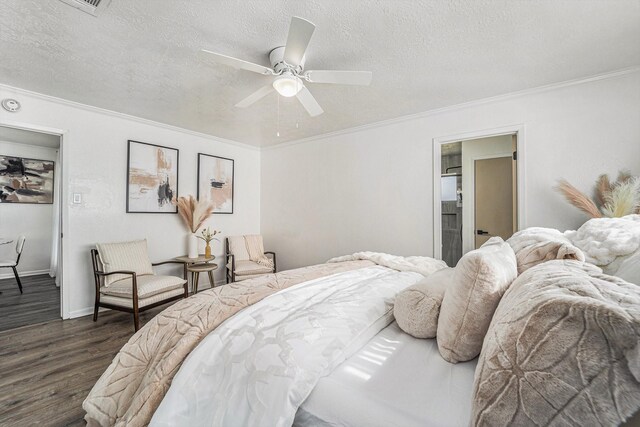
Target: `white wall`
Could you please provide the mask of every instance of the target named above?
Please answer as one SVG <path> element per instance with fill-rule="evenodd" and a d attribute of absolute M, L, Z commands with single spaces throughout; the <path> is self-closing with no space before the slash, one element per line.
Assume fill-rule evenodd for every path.
<path fill-rule="evenodd" d="M 0 205 L 0 236 L 4 238 L 15 238 L 19 235 L 25 235 L 26 241 L 22 257 L 18 266 L 18 271 L 24 275 L 41 274 L 49 272 L 51 256 L 53 213 L 53 204 L 28 204 L 6 203 Z M 56 161 L 57 149 L 42 147 L 7 141 L 0 141 L 0 155 Z M 0 245 L 0 259 L 15 259 L 15 244 Z M 13 272 L 9 269 L 1 269 L 0 278 L 13 278 Z"/>
<path fill-rule="evenodd" d="M 94 286 L 91 272 L 89 250 L 98 242 L 105 242 L 147 238 L 152 261 L 158 261 L 186 253 L 186 230 L 180 222 L 178 215 L 168 214 L 127 214 L 125 210 L 127 159 L 127 140 L 130 139 L 178 148 L 180 152 L 179 177 L 179 195 L 196 194 L 197 153 L 201 152 L 235 159 L 235 196 L 234 215 L 214 215 L 209 225 L 223 231 L 223 235 L 260 232 L 260 152 L 254 148 L 150 122 L 29 93 L 0 85 L 0 99 L 9 97 L 19 99 L 23 109 L 17 113 L 0 112 L 0 124 L 24 124 L 65 130 L 62 145 L 63 165 L 63 204 L 66 215 L 63 244 L 63 298 L 68 300 L 69 315 L 73 317 L 91 312 L 94 298 Z M 223 253 L 222 243 L 214 242 L 213 251 L 217 257 Z M 82 193 L 82 204 L 72 204 L 72 193 Z M 217 280 L 222 280 L 223 268 L 217 273 Z"/>
<path fill-rule="evenodd" d="M 463 232 L 462 253 L 464 254 L 475 249 L 475 160 L 479 158 L 486 158 L 490 156 L 499 157 L 508 156 L 512 154 L 513 148 L 512 135 L 503 135 L 501 136 L 470 140 L 462 142 L 462 184 L 463 206 L 462 212 Z"/>
<path fill-rule="evenodd" d="M 381 251 L 402 255 L 432 255 L 432 233 L 432 149 L 433 139 L 462 133 L 520 124 L 525 126 L 523 161 L 525 165 L 525 226 L 544 226 L 565 229 L 578 227 L 586 218 L 552 190 L 558 178 L 565 178 L 587 192 L 600 173 L 615 173 L 623 167 L 640 174 L 640 72 L 636 70 L 597 79 L 473 103 L 391 123 L 276 147 L 262 151 L 262 231 L 267 249 L 278 251 L 278 264 L 282 269 L 323 262 L 330 257 L 361 250 Z"/>

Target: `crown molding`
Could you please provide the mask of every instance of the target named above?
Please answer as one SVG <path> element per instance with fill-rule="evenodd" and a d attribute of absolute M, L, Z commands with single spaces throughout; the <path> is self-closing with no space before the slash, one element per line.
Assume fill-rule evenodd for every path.
<path fill-rule="evenodd" d="M 640 72 L 640 66 L 635 66 L 614 71 L 591 76 L 537 87 L 481 99 L 471 101 L 463 103 L 399 117 L 335 131 L 281 143 L 260 148 L 263 151 L 284 148 L 295 145 L 302 144 L 333 137 L 391 125 L 432 116 L 478 106 L 486 104 L 559 89 L 593 82 L 603 80 L 613 79 Z"/>
<path fill-rule="evenodd" d="M 5 90 L 20 95 L 24 95 L 51 102 L 84 110 L 87 111 L 110 116 L 165 129 L 233 146 L 255 151 L 260 151 L 260 147 L 195 131 L 168 124 L 147 119 L 94 106 L 36 92 L 0 83 L 0 90 Z"/>

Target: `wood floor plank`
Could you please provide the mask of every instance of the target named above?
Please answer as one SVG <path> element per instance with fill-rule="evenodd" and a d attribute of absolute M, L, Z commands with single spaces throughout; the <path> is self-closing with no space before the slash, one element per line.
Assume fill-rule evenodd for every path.
<path fill-rule="evenodd" d="M 84 426 L 84 412 L 81 407 L 82 402 L 118 351 L 134 333 L 132 315 L 120 312 L 108 311 L 100 313 L 98 321 L 94 323 L 91 316 L 69 320 L 56 320 L 0 331 L 0 418 L 0 426 Z M 168 306 L 164 306 L 141 313 L 141 324 L 145 323 Z M 37 307 L 36 303 L 29 307 Z"/>
<path fill-rule="evenodd" d="M 24 326 L 53 320 L 60 319 L 60 291 L 55 285 L 55 279 L 46 274 L 20 278 L 24 289 L 22 295 L 14 278 L 0 280 L 0 331 L 10 330 Z"/>

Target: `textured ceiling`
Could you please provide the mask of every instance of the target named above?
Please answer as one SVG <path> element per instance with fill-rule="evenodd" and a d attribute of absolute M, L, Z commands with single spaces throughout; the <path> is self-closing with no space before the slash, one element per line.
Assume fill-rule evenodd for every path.
<path fill-rule="evenodd" d="M 418 1 L 400 0 L 253 0 L 219 1 L 207 0 L 114 0 L 94 18 L 57 0 L 1 0 L 0 5 L 0 79 L 2 83 L 254 145 L 265 146 L 519 90 L 592 75 L 640 64 L 640 0 L 539 0 L 523 1 L 501 0 Z M 291 15 L 302 16 L 318 25 L 307 53 L 306 69 L 373 70 L 373 81 L 370 88 L 312 84 L 309 88 L 326 112 L 322 116 L 310 118 L 295 99 L 280 99 L 280 137 L 276 137 L 277 96 L 272 94 L 247 109 L 235 109 L 235 103 L 271 80 L 267 77 L 198 61 L 197 51 L 203 48 L 267 65 L 269 49 L 284 44 Z"/>

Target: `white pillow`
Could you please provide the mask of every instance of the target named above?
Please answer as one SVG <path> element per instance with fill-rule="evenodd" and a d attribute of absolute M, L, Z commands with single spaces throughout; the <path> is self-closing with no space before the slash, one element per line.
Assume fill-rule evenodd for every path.
<path fill-rule="evenodd" d="M 428 276 L 417 283 L 399 293 L 396 297 L 394 307 L 394 316 L 399 327 L 405 332 L 417 338 L 433 338 L 436 336 L 438 319 L 440 308 L 445 292 L 446 287 L 452 282 L 454 268 L 444 268 Z"/>
<path fill-rule="evenodd" d="M 132 271 L 139 275 L 145 275 L 154 274 L 147 250 L 147 240 L 141 240 L 126 242 L 99 244 L 96 245 L 102 262 L 104 271 L 107 273 L 121 270 Z M 108 287 L 111 284 L 119 280 L 131 278 L 131 275 L 115 274 L 105 277 L 104 285 Z"/>
<path fill-rule="evenodd" d="M 455 363 L 473 359 L 479 354 L 493 315 L 503 294 L 517 276 L 517 263 L 513 248 L 499 237 L 493 237 L 480 248 L 465 254 L 455 267 L 452 282 L 447 288 L 441 306 L 437 330 L 437 338 L 439 350 L 443 358 L 451 363 Z"/>
<path fill-rule="evenodd" d="M 619 277 L 630 283 L 640 286 L 640 251 L 638 251 L 623 261 L 615 273 L 615 276 Z"/>

